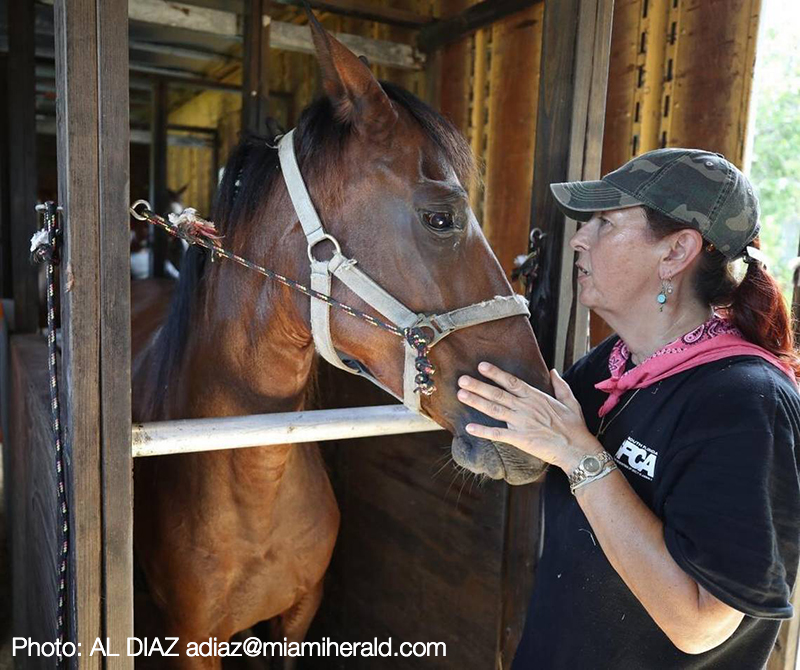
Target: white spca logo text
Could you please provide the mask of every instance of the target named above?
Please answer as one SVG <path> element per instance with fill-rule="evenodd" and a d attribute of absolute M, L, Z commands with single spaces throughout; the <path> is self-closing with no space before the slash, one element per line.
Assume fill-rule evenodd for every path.
<path fill-rule="evenodd" d="M 629 437 L 621 444 L 616 454 L 615 458 L 619 464 L 627 468 L 649 480 L 653 480 L 658 453 L 635 440 Z"/>

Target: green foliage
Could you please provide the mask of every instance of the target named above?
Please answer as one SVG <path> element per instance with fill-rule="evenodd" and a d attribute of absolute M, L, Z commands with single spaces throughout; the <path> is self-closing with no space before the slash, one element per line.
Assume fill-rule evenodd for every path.
<path fill-rule="evenodd" d="M 792 294 L 790 261 L 797 256 L 800 234 L 800 24 L 794 17 L 797 11 L 788 0 L 764 0 L 753 93 L 754 136 L 750 177 L 758 192 L 761 205 L 761 246 L 772 262 L 770 271 L 778 279 L 789 302 Z"/>

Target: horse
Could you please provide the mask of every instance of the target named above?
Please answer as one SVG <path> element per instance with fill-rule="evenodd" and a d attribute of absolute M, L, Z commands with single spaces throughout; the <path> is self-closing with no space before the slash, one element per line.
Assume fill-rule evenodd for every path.
<path fill-rule="evenodd" d="M 321 257 L 333 238 L 383 290 L 419 314 L 439 313 L 514 293 L 469 207 L 466 189 L 476 170 L 468 144 L 450 122 L 404 89 L 376 79 L 367 65 L 329 34 L 311 17 L 311 25 L 324 94 L 303 111 L 290 143 L 314 207 L 329 233 L 313 250 Z M 180 637 L 182 652 L 174 663 L 181 668 L 220 668 L 220 658 L 185 656 L 186 644 L 216 638 L 219 642 L 268 619 L 278 640 L 302 641 L 322 598 L 323 580 L 338 533 L 339 512 L 317 444 L 306 443 L 136 459 L 135 468 L 135 551 L 150 592 L 163 616 L 164 634 Z M 134 363 L 134 420 L 145 421 L 296 411 L 308 406 L 316 362 L 309 298 L 229 261 L 210 258 L 193 246 L 184 260 L 169 317 Z M 452 433 L 452 459 L 460 466 L 487 477 L 519 485 L 540 478 L 547 465 L 507 445 L 470 436 L 463 427 L 471 421 L 489 420 L 456 400 L 458 375 L 474 372 L 479 360 L 491 360 L 539 389 L 549 390 L 549 376 L 527 317 L 517 314 L 455 331 L 430 351 L 437 390 L 429 395 L 418 394 L 419 409 Z M 212 213 L 225 248 L 308 285 L 310 247 L 289 191 L 275 138 L 244 137 L 228 161 Z M 397 397 L 404 397 L 405 350 L 396 335 L 341 310 L 331 311 L 329 325 L 332 345 Z M 377 318 L 379 312 L 336 281 L 331 296 Z"/>

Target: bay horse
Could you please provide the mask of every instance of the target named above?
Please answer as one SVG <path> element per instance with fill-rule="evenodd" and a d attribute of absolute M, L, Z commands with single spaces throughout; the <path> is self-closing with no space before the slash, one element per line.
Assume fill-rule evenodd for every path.
<path fill-rule="evenodd" d="M 297 162 L 318 215 L 351 258 L 388 292 L 417 313 L 443 312 L 514 292 L 469 207 L 465 187 L 473 177 L 474 163 L 467 143 L 447 120 L 402 88 L 375 80 L 368 66 L 321 28 L 312 18 L 312 29 L 325 94 L 303 112 L 293 135 Z M 165 635 L 180 636 L 182 650 L 188 641 L 225 640 L 260 621 L 272 620 L 279 640 L 302 641 L 321 600 L 323 579 L 338 534 L 339 512 L 317 444 L 295 444 L 136 459 L 135 468 L 135 551 L 152 595 L 164 616 Z M 134 420 L 145 421 L 295 411 L 305 408 L 315 364 L 309 299 L 226 260 L 209 261 L 193 246 L 184 261 L 169 318 L 134 364 Z M 486 418 L 456 401 L 457 377 L 474 371 L 480 360 L 490 360 L 540 389 L 549 389 L 549 377 L 527 317 L 517 316 L 458 330 L 432 350 L 438 391 L 421 399 L 421 410 L 453 434 L 452 456 L 456 463 L 476 473 L 518 485 L 540 478 L 546 465 L 507 445 L 469 436 L 463 426 Z M 245 138 L 229 159 L 212 215 L 227 249 L 308 285 L 307 242 L 282 176 L 274 139 Z M 396 336 L 335 309 L 329 317 L 333 344 L 396 395 L 403 396 L 404 352 Z M 332 296 L 365 312 L 378 313 L 335 281 Z M 180 668 L 220 668 L 220 659 L 182 657 L 173 659 Z"/>

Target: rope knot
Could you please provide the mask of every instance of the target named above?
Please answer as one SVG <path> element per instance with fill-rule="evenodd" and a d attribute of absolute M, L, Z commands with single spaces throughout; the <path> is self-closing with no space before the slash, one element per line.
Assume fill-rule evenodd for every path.
<path fill-rule="evenodd" d="M 170 213 L 168 217 L 170 224 L 175 228 L 179 235 L 193 243 L 199 240 L 207 240 L 217 247 L 221 246 L 220 240 L 224 237 L 218 234 L 214 223 L 197 216 L 197 210 L 193 208 L 186 208 L 179 214 Z"/>
<path fill-rule="evenodd" d="M 55 239 L 51 238 L 50 232 L 46 229 L 42 229 L 35 232 L 31 239 L 30 255 L 32 263 L 39 264 L 45 262 L 57 264 L 59 260 L 55 242 Z"/>

